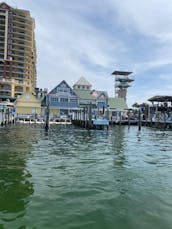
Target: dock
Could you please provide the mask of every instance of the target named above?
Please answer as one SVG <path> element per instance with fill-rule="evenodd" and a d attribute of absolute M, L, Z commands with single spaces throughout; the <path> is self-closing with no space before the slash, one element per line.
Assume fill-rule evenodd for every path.
<path fill-rule="evenodd" d="M 86 129 L 97 129 L 101 130 L 106 128 L 107 130 L 109 126 L 109 120 L 105 119 L 93 119 L 91 120 L 72 120 L 72 124 L 78 126 L 82 127 Z"/>
<path fill-rule="evenodd" d="M 4 113 L 0 113 L 0 126 L 6 126 L 7 125 L 15 122 L 15 120 L 14 116 L 11 115 L 7 113 L 3 114 Z"/>

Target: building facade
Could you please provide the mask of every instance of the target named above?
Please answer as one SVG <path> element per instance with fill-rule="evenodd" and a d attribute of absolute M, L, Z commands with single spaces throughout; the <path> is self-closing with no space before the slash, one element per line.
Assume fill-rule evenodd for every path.
<path fill-rule="evenodd" d="M 22 95 L 15 100 L 16 115 L 18 116 L 23 115 L 40 115 L 41 113 L 41 101 L 34 96 L 33 94 L 27 93 L 23 93 Z"/>
<path fill-rule="evenodd" d="M 64 116 L 72 117 L 74 119 L 79 119 L 84 120 L 89 118 L 90 116 L 95 119 L 102 118 L 112 119 L 122 115 L 124 110 L 128 109 L 125 98 L 109 98 L 107 91 L 101 91 L 93 89 L 91 84 L 83 77 L 82 77 L 73 85 L 73 89 L 67 84 L 65 80 L 64 80 L 48 93 L 45 103 L 44 107 L 48 105 L 50 113 L 50 118 L 55 117 L 53 118 Z"/>
<path fill-rule="evenodd" d="M 47 98 L 46 105 L 49 106 L 50 113 L 50 117 L 58 117 L 66 115 L 64 116 L 69 116 L 79 108 L 79 101 L 77 96 L 70 86 L 67 84 L 65 80 L 64 80 L 59 84 L 52 90 L 48 93 Z"/>
<path fill-rule="evenodd" d="M 35 26 L 34 19 L 30 15 L 29 11 L 13 8 L 5 3 L 1 3 L 0 6 L 0 100 L 6 99 L 15 100 L 17 96 L 25 93 L 33 93 L 36 86 L 36 56 L 35 37 L 34 30 Z"/>

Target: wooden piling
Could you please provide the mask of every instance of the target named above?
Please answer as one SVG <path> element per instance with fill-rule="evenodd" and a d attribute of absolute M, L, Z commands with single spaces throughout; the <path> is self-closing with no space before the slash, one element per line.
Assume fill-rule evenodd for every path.
<path fill-rule="evenodd" d="M 139 108 L 138 119 L 138 129 L 140 132 L 141 128 L 141 124 L 142 126 L 141 119 L 141 112 Z"/>
<path fill-rule="evenodd" d="M 49 105 L 47 105 L 46 112 L 46 116 L 45 125 L 45 129 L 48 130 L 50 125 L 49 122 Z"/>

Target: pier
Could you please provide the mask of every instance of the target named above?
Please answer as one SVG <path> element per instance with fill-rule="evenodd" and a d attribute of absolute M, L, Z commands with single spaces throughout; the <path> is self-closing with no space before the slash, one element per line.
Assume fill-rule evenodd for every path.
<path fill-rule="evenodd" d="M 14 108 L 12 103 L 8 102 L 1 102 L 0 105 L 0 126 L 4 126 L 15 122 L 15 117 L 13 113 L 13 108 Z"/>
<path fill-rule="evenodd" d="M 72 124 L 88 129 L 104 129 L 104 128 L 108 129 L 109 125 L 109 120 L 105 119 L 94 119 L 90 121 L 88 120 L 72 120 Z"/>

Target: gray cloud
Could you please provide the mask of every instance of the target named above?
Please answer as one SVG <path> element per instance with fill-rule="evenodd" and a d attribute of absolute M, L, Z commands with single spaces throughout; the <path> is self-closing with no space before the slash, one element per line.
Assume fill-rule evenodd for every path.
<path fill-rule="evenodd" d="M 134 72 L 136 81 L 128 92 L 128 100 L 129 104 L 139 101 L 145 100 L 154 94 L 164 94 L 164 92 L 171 93 L 169 83 L 163 76 L 164 69 L 166 69 L 165 75 L 170 75 L 171 70 L 169 67 L 172 61 L 172 19 L 171 15 L 172 9 L 172 0 L 146 0 L 142 1 L 134 0 L 104 0 L 100 1 L 96 0 L 81 1 L 77 0 L 70 1 L 66 0 L 47 1 L 43 0 L 30 0 L 26 1 L 20 0 L 6 0 L 7 4 L 21 8 L 30 10 L 31 14 L 35 19 L 36 25 L 36 36 L 38 64 L 37 62 L 38 82 L 39 87 L 46 87 L 50 90 L 64 79 L 71 85 L 82 75 L 86 77 L 94 86 L 95 88 L 108 91 L 110 95 L 114 95 L 113 77 L 109 74 L 115 69 L 124 70 L 130 70 Z M 143 79 L 149 76 L 151 81 L 156 74 L 156 88 L 151 88 L 153 85 Z M 162 89 L 162 80 L 164 84 Z M 144 89 L 142 87 L 144 81 Z"/>

